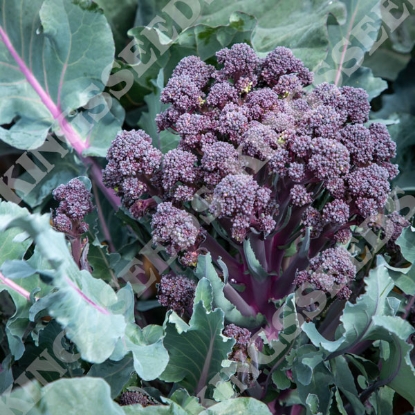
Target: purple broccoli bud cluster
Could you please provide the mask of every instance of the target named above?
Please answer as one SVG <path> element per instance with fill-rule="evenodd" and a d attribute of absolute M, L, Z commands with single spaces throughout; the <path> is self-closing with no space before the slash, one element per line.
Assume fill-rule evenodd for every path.
<path fill-rule="evenodd" d="M 251 333 L 248 329 L 240 327 L 234 324 L 228 324 L 223 331 L 223 335 L 227 337 L 235 339 L 235 343 L 231 352 L 228 357 L 231 360 L 242 362 L 246 361 L 248 354 L 248 347 L 251 341 Z"/>
<path fill-rule="evenodd" d="M 173 256 L 182 251 L 186 251 L 195 245 L 199 232 L 198 228 L 194 224 L 191 216 L 186 211 L 174 207 L 171 202 L 165 202 L 159 204 L 156 211 L 153 216 L 151 224 L 153 231 L 153 242 L 156 244 L 161 244 L 165 246 L 168 253 Z"/>
<path fill-rule="evenodd" d="M 55 200 L 59 202 L 59 206 L 55 210 L 52 220 L 54 228 L 59 231 L 75 237 L 85 233 L 88 229 L 88 224 L 83 221 L 84 217 L 94 209 L 91 200 L 91 195 L 89 191 L 81 180 L 75 178 L 68 182 L 68 184 L 59 186 L 54 190 L 52 194 Z"/>
<path fill-rule="evenodd" d="M 210 207 L 211 212 L 216 216 L 220 218 L 227 217 L 232 224 L 232 236 L 236 241 L 241 242 L 245 239 L 248 230 L 251 224 L 256 225 L 258 229 L 268 233 L 272 231 L 275 225 L 271 215 L 272 206 L 270 198 L 271 190 L 260 186 L 250 175 L 242 174 L 234 175 L 230 174 L 223 179 L 214 189 L 212 203 Z"/>
<path fill-rule="evenodd" d="M 196 284 L 195 282 L 183 276 L 178 276 L 170 274 L 162 276 L 160 283 L 157 286 L 158 295 L 158 300 L 161 305 L 169 309 L 174 311 L 181 316 L 186 313 L 191 316 L 192 312 L 193 302 L 195 294 Z"/>
<path fill-rule="evenodd" d="M 349 254 L 347 250 L 341 247 L 327 249 L 312 259 L 311 258 L 309 269 L 297 273 L 294 283 L 299 286 L 303 284 L 310 284 L 316 289 L 329 293 L 333 296 L 336 295 L 340 298 L 349 299 L 351 291 L 348 286 L 355 276 L 355 267 L 352 262 Z"/>
<path fill-rule="evenodd" d="M 141 406 L 146 407 L 152 405 L 157 405 L 157 402 L 152 398 L 148 395 L 142 392 L 138 391 L 126 391 L 122 393 L 118 399 L 118 402 L 120 406 L 125 406 L 129 405 L 140 404 Z"/>
<path fill-rule="evenodd" d="M 363 125 L 368 121 L 370 107 L 367 94 L 363 89 L 324 83 L 310 90 L 304 88 L 313 82 L 313 75 L 288 48 L 278 47 L 261 60 L 248 44 L 237 44 L 217 52 L 217 67 L 205 63 L 196 56 L 187 56 L 178 64 L 161 95 L 161 102 L 172 105 L 155 118 L 159 131 L 167 129 L 180 136 L 178 147 L 164 155 L 151 145 L 150 137 L 142 131 L 120 132 L 108 152 L 108 164 L 104 171 L 104 183 L 115 190 L 134 217 L 138 218 L 149 212 L 153 215 L 151 224 L 154 243 L 163 245 L 170 255 L 179 255 L 182 264 L 195 264 L 194 254 L 201 243 L 201 233 L 191 218 L 198 217 L 201 206 L 218 220 L 221 226 L 236 243 L 241 243 L 253 232 L 263 239 L 277 237 L 279 247 L 290 241 L 290 232 L 308 227 L 312 239 L 325 238 L 329 245 L 346 242 L 351 238 L 350 226 L 360 224 L 383 209 L 390 189 L 389 181 L 399 173 L 391 161 L 397 149 L 384 124 Z"/>
<path fill-rule="evenodd" d="M 143 130 L 121 131 L 112 143 L 107 154 L 108 163 L 103 172 L 103 181 L 106 186 L 115 190 L 116 194 L 121 198 L 123 203 L 127 208 L 131 208 L 144 194 L 148 193 L 152 185 L 151 178 L 161 164 L 162 153 L 151 145 L 151 139 Z M 133 208 L 129 210 L 134 212 L 138 209 Z"/>

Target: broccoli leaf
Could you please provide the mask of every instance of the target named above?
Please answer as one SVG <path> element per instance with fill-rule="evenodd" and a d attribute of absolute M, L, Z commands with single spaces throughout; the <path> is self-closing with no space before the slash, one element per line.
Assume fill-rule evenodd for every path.
<path fill-rule="evenodd" d="M 168 313 L 165 323 L 165 335 L 164 344 L 170 355 L 170 359 L 166 369 L 159 378 L 168 382 L 178 382 L 189 391 L 202 392 L 208 385 L 221 371 L 222 367 L 221 363 L 231 351 L 235 341 L 221 335 L 224 327 L 224 312 L 219 308 L 213 311 L 208 311 L 205 307 L 204 302 L 201 300 L 194 304 L 193 314 L 188 325 L 181 320 L 175 312 Z"/>
<path fill-rule="evenodd" d="M 112 102 L 106 102 L 102 92 L 109 75 L 114 56 L 114 42 L 105 17 L 96 5 L 64 0 L 18 0 L 11 2 L 5 2 L 0 9 L 0 35 L 2 39 L 0 46 L 1 66 L 0 71 L 1 91 L 0 106 L 0 124 L 14 123 L 10 129 L 0 128 L 0 138 L 9 144 L 22 149 L 35 149 L 42 145 L 50 129 L 64 135 L 77 152 L 81 152 L 90 146 L 94 149 L 84 154 L 104 155 L 114 135 L 120 127 L 123 117 L 123 112 L 120 108 L 113 114 Z M 84 112 L 74 113 L 81 107 L 87 108 Z M 93 130 L 97 125 L 99 132 Z"/>
<path fill-rule="evenodd" d="M 31 319 L 40 311 L 47 309 L 51 316 L 55 317 L 60 324 L 67 329 L 67 335 L 78 347 L 83 358 L 91 362 L 100 363 L 106 360 L 111 354 L 118 340 L 124 333 L 126 325 L 125 318 L 121 313 L 120 301 L 112 289 L 104 281 L 95 279 L 86 270 L 80 271 L 73 260 L 66 244 L 64 235 L 53 230 L 49 222 L 49 215 L 30 214 L 26 209 L 20 209 L 20 213 L 13 218 L 13 211 L 17 207 L 9 202 L 1 202 L 0 207 L 0 231 L 17 228 L 28 233 L 34 241 L 42 263 L 30 264 L 39 271 L 43 265 L 44 274 L 48 276 L 48 282 L 58 290 L 40 298 L 31 308 Z M 118 311 L 113 313 L 112 307 Z"/>

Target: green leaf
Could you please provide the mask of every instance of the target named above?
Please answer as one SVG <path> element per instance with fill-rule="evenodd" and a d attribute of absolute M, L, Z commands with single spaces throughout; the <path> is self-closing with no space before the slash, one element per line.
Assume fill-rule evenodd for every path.
<path fill-rule="evenodd" d="M 277 369 L 272 374 L 272 380 L 277 388 L 280 390 L 284 390 L 288 389 L 291 385 L 291 381 L 283 370 Z"/>
<path fill-rule="evenodd" d="M 313 322 L 303 324 L 302 328 L 308 336 L 314 345 L 319 346 L 325 351 L 336 355 L 340 355 L 347 351 L 351 346 L 356 344 L 363 340 L 371 331 L 373 324 L 372 320 L 374 315 L 381 315 L 385 314 L 387 307 L 387 296 L 393 287 L 393 283 L 388 274 L 387 270 L 384 266 L 380 266 L 370 272 L 369 277 L 365 278 L 366 292 L 357 299 L 355 304 L 347 302 L 340 320 L 342 324 L 341 327 L 342 334 L 334 341 L 329 341 L 319 334 Z"/>
<path fill-rule="evenodd" d="M 247 0 L 240 0 L 235 2 L 224 4 L 220 2 L 213 2 L 208 6 L 204 3 L 198 22 L 204 23 L 214 26 L 226 24 L 226 19 L 232 12 L 239 11 L 255 16 L 258 23 L 252 39 L 252 44 L 257 51 L 263 53 L 269 52 L 278 46 L 285 46 L 291 48 L 295 56 L 303 60 L 306 66 L 313 68 L 323 61 L 327 53 L 327 28 L 326 24 L 328 16 L 332 14 L 341 19 L 344 13 L 344 8 L 337 2 L 327 2 L 322 0 L 312 1 L 302 1 L 280 2 L 276 4 L 273 0 L 268 0 L 257 3 Z"/>
<path fill-rule="evenodd" d="M 39 403 L 42 397 L 39 382 L 28 382 L 21 388 L 17 388 L 10 392 L 10 390 L 0 396 L 0 413 L 7 415 L 15 415 L 16 413 L 21 413 L 33 415 L 45 415 L 46 411 L 39 408 Z"/>
<path fill-rule="evenodd" d="M 120 255 L 117 253 L 108 253 L 108 246 L 101 244 L 95 234 L 95 238 L 88 246 L 88 250 L 87 259 L 89 264 L 92 268 L 92 275 L 96 278 L 109 282 L 116 279 L 114 272 L 114 269 L 117 263 L 120 259 Z M 88 234 L 93 238 L 94 238 L 90 231 Z"/>
<path fill-rule="evenodd" d="M 98 118 L 98 106 L 103 104 L 104 97 L 100 95 L 108 78 L 114 55 L 114 45 L 111 31 L 104 16 L 95 3 L 75 2 L 68 0 L 34 0 L 29 2 L 25 0 L 18 0 L 6 3 L 0 8 L 1 34 L 3 41 L 0 45 L 2 68 L 0 72 L 1 91 L 0 106 L 0 124 L 14 123 L 10 129 L 0 129 L 0 138 L 15 147 L 23 149 L 35 149 L 42 145 L 50 128 L 56 132 L 62 130 L 73 147 L 79 152 L 91 145 L 94 149 L 92 153 L 104 155 L 110 139 L 105 130 L 100 127 L 100 136 L 96 136 L 91 127 L 102 114 Z M 91 110 L 87 117 L 83 114 L 73 117 L 75 110 L 86 105 Z M 112 135 L 113 131 L 110 127 L 108 135 Z M 89 145 L 84 140 L 88 136 Z M 104 117 L 110 116 L 108 111 Z"/>
<path fill-rule="evenodd" d="M 92 98 L 85 106 L 86 110 L 82 110 L 70 121 L 74 127 L 82 136 L 87 137 L 88 143 L 88 147 L 82 152 L 82 156 L 106 157 L 109 148 L 116 135 L 122 128 L 125 116 L 125 110 L 118 101 L 110 96 L 106 93 Z"/>
<path fill-rule="evenodd" d="M 346 358 L 361 372 L 368 382 L 372 382 L 379 374 L 379 370 L 377 366 L 373 362 L 362 357 L 357 355 L 347 354 Z"/>
<path fill-rule="evenodd" d="M 16 360 L 20 359 L 24 351 L 24 345 L 22 339 L 30 323 L 29 318 L 30 301 L 8 285 L 3 284 L 2 276 L 0 278 L 0 291 L 7 291 L 11 297 L 16 310 L 12 317 L 7 321 L 5 329 L 10 350 Z M 32 242 L 28 234 L 17 228 L 13 228 L 0 232 L 0 265 L 4 266 L 5 261 L 12 260 L 21 260 Z M 7 215 L 18 217 L 29 213 L 25 210 L 12 203 L 0 203 L 0 217 Z M 41 284 L 38 277 L 34 276 L 33 278 L 20 280 L 16 280 L 13 282 L 30 293 L 34 289 L 41 285 L 44 293 L 48 293 L 43 284 Z"/>
<path fill-rule="evenodd" d="M 381 265 L 371 271 L 369 276 L 366 280 L 366 293 L 359 297 L 354 305 L 347 303 L 341 318 L 343 333 L 336 341 L 327 341 L 317 331 L 313 323 L 304 323 L 303 329 L 314 344 L 329 353 L 327 358 L 331 359 L 344 353 L 351 347 L 365 340 L 380 341 L 379 344 L 387 345 L 389 350 L 381 366 L 380 377 L 382 385 L 386 384 L 397 392 L 413 405 L 415 404 L 415 398 L 411 392 L 411 382 L 415 382 L 415 370 L 411 362 L 409 353 L 412 348 L 406 341 L 409 336 L 415 329 L 407 322 L 399 317 L 394 316 L 386 297 L 394 286 L 385 266 Z"/>
<path fill-rule="evenodd" d="M 393 400 L 395 392 L 394 390 L 386 386 L 380 388 L 370 396 L 369 401 L 375 409 L 376 415 L 388 415 L 393 413 Z"/>
<path fill-rule="evenodd" d="M 396 241 L 397 245 L 399 245 L 402 253 L 406 260 L 414 264 L 415 262 L 415 252 L 414 248 L 415 244 L 415 229 L 411 226 L 404 229 L 399 237 Z"/>
<path fill-rule="evenodd" d="M 351 370 L 349 368 L 345 358 L 341 356 L 339 356 L 330 361 L 332 370 L 337 388 L 343 393 L 350 403 L 353 409 L 356 414 L 365 412 L 365 408 L 363 404 L 359 401 L 358 393 L 356 388 Z"/>
<path fill-rule="evenodd" d="M 337 387 L 335 393 L 336 403 L 337 409 L 338 409 L 341 415 L 347 415 L 347 413 L 344 407 L 342 399 L 338 388 Z"/>
<path fill-rule="evenodd" d="M 199 404 L 198 398 L 189 395 L 189 393 L 184 389 L 177 389 L 170 397 L 170 399 L 182 407 L 187 413 L 193 415 L 197 415 L 205 409 Z"/>
<path fill-rule="evenodd" d="M 219 308 L 213 311 L 206 310 L 202 301 L 194 304 L 193 314 L 188 325 L 184 323 L 178 327 L 177 322 L 178 316 L 174 312 L 167 315 L 165 323 L 165 334 L 164 344 L 169 353 L 170 359 L 166 369 L 159 378 L 168 382 L 177 382 L 190 391 L 201 392 L 221 371 L 222 367 L 221 363 L 231 351 L 235 341 L 222 335 L 222 331 L 224 327 L 224 312 Z"/>
<path fill-rule="evenodd" d="M 248 398 L 243 398 L 230 399 L 219 403 L 212 406 L 200 413 L 200 415 L 225 415 L 244 414 L 267 415 L 271 414 L 266 404 L 257 400 L 253 398 Z"/>
<path fill-rule="evenodd" d="M 36 273 L 36 269 L 32 268 L 27 262 L 18 260 L 7 260 L 1 265 L 0 270 L 3 274 L 5 276 L 10 279 L 18 279 L 30 277 Z"/>
<path fill-rule="evenodd" d="M 123 406 L 123 408 L 125 415 L 188 415 L 188 412 L 183 409 L 175 403 L 167 399 L 162 399 L 170 404 L 168 406 L 164 405 L 163 406 L 159 405 L 151 405 L 143 408 L 141 405 L 131 405 Z"/>
<path fill-rule="evenodd" d="M 209 253 L 206 255 L 199 255 L 198 260 L 198 264 L 195 272 L 196 276 L 200 279 L 204 277 L 208 279 L 213 289 L 213 306 L 222 309 L 225 314 L 227 320 L 232 323 L 245 327 L 258 327 L 263 320 L 263 316 L 259 314 L 255 317 L 247 317 L 241 314 L 241 313 L 224 295 L 224 289 L 225 285 L 219 277 L 212 263 L 211 255 Z"/>
<path fill-rule="evenodd" d="M 156 93 L 150 96 L 148 101 L 150 109 L 149 113 L 150 121 L 154 122 L 155 111 L 157 107 L 161 108 L 157 96 L 163 85 L 163 77 L 160 77 L 160 70 L 164 70 L 164 78 L 168 78 L 179 61 L 186 56 L 193 55 L 199 56 L 203 60 L 212 58 L 219 49 L 241 42 L 250 43 L 252 31 L 255 25 L 255 19 L 251 16 L 238 12 L 236 8 L 235 11 L 225 15 L 221 14 L 222 23 L 218 23 L 208 18 L 194 27 L 196 15 L 192 15 L 192 23 L 186 26 L 184 32 L 177 31 L 176 21 L 168 13 L 164 14 L 165 20 L 163 26 L 145 27 L 141 25 L 131 29 L 128 33 L 140 46 L 140 61 L 137 65 L 130 62 L 132 70 L 139 75 L 137 81 L 145 87 L 157 88 Z M 148 127 L 150 132 L 155 130 L 155 126 L 148 123 L 149 117 L 144 114 L 144 118 L 140 119 L 140 125 Z M 164 8 L 161 1 L 158 8 L 152 10 L 153 18 Z M 147 51 L 151 51 L 153 55 L 151 59 Z M 200 4 L 191 4 L 197 9 Z M 144 21 L 146 25 L 152 19 Z M 153 4 L 147 6 L 152 9 Z M 166 138 L 172 137 L 166 134 Z M 175 7 L 172 2 L 170 6 Z M 156 84 L 153 79 L 157 79 Z"/>
<path fill-rule="evenodd" d="M 313 394 L 309 394 L 307 397 L 306 402 L 307 405 L 310 410 L 312 415 L 322 414 L 319 411 L 319 401 L 318 396 Z"/>
<path fill-rule="evenodd" d="M 204 277 L 198 282 L 198 283 L 196 288 L 194 302 L 196 304 L 200 301 L 202 301 L 204 307 L 208 312 L 212 311 L 212 304 L 213 298 L 212 287 L 208 279 Z"/>
<path fill-rule="evenodd" d="M 134 371 L 133 359 L 129 354 L 119 361 L 108 360 L 102 363 L 92 365 L 92 366 L 87 375 L 93 377 L 102 378 L 110 385 L 111 389 L 111 397 L 114 399 L 119 395 L 123 388 L 127 383 L 131 376 Z"/>
<path fill-rule="evenodd" d="M 132 352 L 134 360 L 134 368 L 138 375 L 144 380 L 151 380 L 155 379 L 161 375 L 165 369 L 169 360 L 169 356 L 167 351 L 163 344 L 163 335 L 161 326 L 149 325 L 141 330 L 137 325 L 130 323 L 127 327 L 125 336 L 121 341 L 125 346 L 126 350 L 124 354 L 129 351 Z"/>
<path fill-rule="evenodd" d="M 19 360 L 19 365 L 14 367 L 15 382 L 19 385 L 24 381 L 28 379 L 41 381 L 44 384 L 52 382 L 64 377 L 71 378 L 83 376 L 84 371 L 81 365 L 82 362 L 74 344 L 69 341 L 65 335 L 65 331 L 56 320 L 52 320 L 46 326 L 32 332 L 32 337 L 35 341 L 35 343 L 29 340 L 25 342 L 25 350 L 24 354 Z"/>
<path fill-rule="evenodd" d="M 128 42 L 127 31 L 133 26 L 134 22 L 135 14 L 138 4 L 137 0 L 125 0 L 117 1 L 116 3 L 111 0 L 96 0 L 96 2 L 104 11 L 104 13 L 111 27 L 117 51 L 122 51 Z"/>
<path fill-rule="evenodd" d="M 122 305 L 113 290 L 105 282 L 93 278 L 88 272 L 79 270 L 70 253 L 63 234 L 55 231 L 51 228 L 49 221 L 49 215 L 30 214 L 26 209 L 21 209 L 18 215 L 13 214 L 16 209 L 12 203 L 2 202 L 0 206 L 0 231 L 17 228 L 28 233 L 35 243 L 39 261 L 31 263 L 32 267 L 42 271 L 50 277 L 50 284 L 58 290 L 40 298 L 31 308 L 31 318 L 35 317 L 38 312 L 45 309 L 67 330 L 67 335 L 78 347 L 84 359 L 94 363 L 100 363 L 106 360 L 111 354 L 118 340 L 124 333 L 126 323 L 123 314 L 112 313 L 112 306 L 119 312 Z"/>
<path fill-rule="evenodd" d="M 380 376 L 381 381 L 406 399 L 413 406 L 415 406 L 415 398 L 412 386 L 415 381 L 415 370 L 410 358 L 410 351 L 414 347 L 406 342 L 407 339 L 415 330 L 408 322 L 399 317 L 383 316 L 373 316 L 374 328 L 367 338 L 373 340 L 381 339 L 389 343 L 390 351 L 388 359 L 382 361 Z"/>
<path fill-rule="evenodd" d="M 411 59 L 404 70 L 400 72 L 396 80 L 393 85 L 394 90 L 394 94 L 387 94 L 382 97 L 382 101 L 383 105 L 381 110 L 376 113 L 376 116 L 382 118 L 389 118 L 391 114 L 400 113 L 415 115 L 415 105 L 413 101 L 413 95 L 415 88 L 415 81 L 413 75 L 415 68 L 415 62 Z"/>
<path fill-rule="evenodd" d="M 323 354 L 311 345 L 303 345 L 293 351 L 289 358 L 293 360 L 292 371 L 294 380 L 297 385 L 298 395 L 305 407 L 307 404 L 307 399 L 310 394 L 314 395 L 318 398 L 319 410 L 324 414 L 326 414 L 330 405 L 332 397 L 332 393 L 329 387 L 334 382 L 333 377 L 323 361 Z"/>
<path fill-rule="evenodd" d="M 329 48 L 327 57 L 323 64 L 316 70 L 315 77 L 315 83 L 318 84 L 324 81 L 331 82 L 339 86 L 348 84 L 348 79 L 360 66 L 366 52 L 370 50 L 377 38 L 377 34 L 381 25 L 380 7 L 378 0 L 355 0 L 345 1 L 340 2 L 346 7 L 346 20 L 339 22 L 331 19 L 328 28 L 328 34 Z M 362 30 L 359 26 L 363 23 L 366 27 L 366 31 Z"/>
<path fill-rule="evenodd" d="M 114 415 L 124 415 L 122 408 L 117 405 L 112 399 L 109 385 L 103 379 L 90 377 L 82 377 L 84 378 L 66 379 L 62 379 L 47 385 L 42 390 L 42 398 L 40 403 L 45 414 L 55 415 L 68 414 L 72 413 L 74 414 L 81 413 L 87 415 L 103 414 Z"/>
<path fill-rule="evenodd" d="M 295 299 L 295 294 L 293 293 L 288 295 L 282 307 L 274 313 L 274 318 L 277 317 L 278 319 L 273 320 L 273 326 L 279 330 L 278 340 L 271 340 L 268 345 L 271 350 L 270 354 L 259 353 L 258 358 L 258 364 L 269 364 L 271 365 L 282 358 L 289 351 L 298 335 L 300 331 L 299 323 L 296 310 Z"/>
<path fill-rule="evenodd" d="M 267 272 L 264 270 L 259 261 L 256 257 L 254 252 L 252 249 L 249 239 L 245 239 L 243 245 L 244 252 L 248 267 L 250 272 L 259 282 L 263 282 L 267 278 L 269 277 Z"/>
<path fill-rule="evenodd" d="M 69 153 L 66 145 L 62 145 L 57 139 L 53 138 L 49 135 L 42 147 L 36 150 L 36 154 L 40 154 L 40 157 L 33 157 L 41 172 L 38 176 L 43 177 L 41 180 L 36 180 L 36 185 L 31 189 L 24 186 L 20 186 L 16 188 L 17 195 L 27 204 L 32 208 L 34 208 L 44 204 L 50 200 L 52 195 L 52 191 L 62 183 L 67 183 L 72 179 L 77 177 L 86 175 L 86 168 L 73 153 Z M 25 171 L 19 178 L 26 183 L 33 183 L 33 178 L 32 172 Z"/>
<path fill-rule="evenodd" d="M 231 382 L 227 381 L 221 381 L 216 384 L 213 393 L 213 399 L 218 402 L 221 402 L 231 398 L 235 397 L 235 390 L 234 390 Z"/>
<path fill-rule="evenodd" d="M 186 46 L 191 46 L 195 48 L 199 57 L 204 61 L 215 56 L 216 52 L 225 47 L 230 46 L 236 43 L 251 43 L 252 32 L 255 28 L 256 24 L 256 19 L 252 16 L 236 11 L 229 14 L 228 20 L 221 25 L 216 27 L 211 27 L 211 25 L 200 24 L 185 31 L 179 39 L 179 44 L 184 38 L 187 43 Z M 193 39 L 191 44 L 188 39 Z"/>
<path fill-rule="evenodd" d="M 399 165 L 400 174 L 394 179 L 393 184 L 406 192 L 410 191 L 411 192 L 415 191 L 415 186 L 413 178 L 414 174 L 415 158 L 415 136 L 413 133 L 415 126 L 415 117 L 409 114 L 400 114 L 397 120 L 398 122 L 388 128 L 393 139 L 397 144 L 397 156 L 393 162 L 400 164 Z"/>

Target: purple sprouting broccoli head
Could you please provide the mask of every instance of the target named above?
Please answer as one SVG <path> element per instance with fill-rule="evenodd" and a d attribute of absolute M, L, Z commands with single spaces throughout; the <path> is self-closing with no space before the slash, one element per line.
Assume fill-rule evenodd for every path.
<path fill-rule="evenodd" d="M 232 351 L 229 355 L 229 359 L 231 360 L 243 362 L 247 360 L 248 354 L 248 347 L 251 341 L 251 333 L 248 329 L 240 327 L 236 325 L 231 323 L 226 326 L 223 331 L 223 335 L 230 338 L 233 338 L 235 341 Z"/>
<path fill-rule="evenodd" d="M 390 188 L 389 182 L 398 174 L 398 169 L 391 161 L 397 149 L 384 124 L 372 123 L 368 128 L 370 106 L 367 93 L 363 89 L 323 83 L 312 88 L 313 75 L 288 48 L 278 47 L 262 60 L 248 44 L 236 44 L 217 52 L 217 68 L 200 61 L 199 57 L 189 56 L 179 62 L 161 95 L 161 102 L 171 105 L 155 118 L 159 131 L 168 130 L 179 136 L 178 146 L 164 155 L 152 146 L 150 137 L 142 131 L 125 131 L 118 134 L 108 153 L 108 164 L 104 171 L 104 182 L 121 196 L 123 204 L 136 219 L 148 213 L 153 216 L 151 221 L 153 241 L 165 247 L 169 255 L 178 255 L 180 264 L 195 266 L 195 253 L 206 247 L 217 254 L 228 244 L 241 247 L 247 238 L 255 240 L 255 246 L 264 246 L 257 254 L 261 259 L 261 265 L 277 279 L 290 279 L 290 288 L 297 272 L 307 272 L 307 279 L 317 287 L 326 288 L 339 282 L 327 271 L 307 270 L 307 260 L 296 267 L 297 254 L 278 260 L 280 248 L 295 245 L 298 251 L 304 234 L 310 237 L 309 254 L 315 257 L 351 239 L 351 226 L 358 226 L 384 209 Z M 223 240 L 219 247 L 211 247 L 211 236 Z M 241 258 L 243 248 L 233 269 L 243 270 Z M 233 278 L 246 280 L 243 272 Z M 353 281 L 351 275 L 347 274 L 346 285 Z M 346 287 L 339 295 L 348 297 Z M 325 274 L 321 283 L 315 276 Z"/>
<path fill-rule="evenodd" d="M 338 297 L 348 299 L 352 291 L 347 287 L 355 276 L 355 267 L 350 258 L 348 251 L 341 247 L 327 249 L 311 260 L 309 270 L 298 272 L 294 281 L 296 285 L 310 284 L 315 288 L 331 294 L 336 294 Z"/>
<path fill-rule="evenodd" d="M 166 247 L 166 251 L 171 255 L 175 255 L 181 251 L 186 251 L 195 245 L 199 233 L 199 229 L 195 225 L 191 216 L 184 210 L 174 207 L 171 202 L 166 202 L 158 204 L 156 211 L 153 216 L 151 223 L 153 231 L 153 242 L 156 244 L 161 244 Z"/>
<path fill-rule="evenodd" d="M 93 205 L 91 199 L 91 192 L 86 188 L 84 183 L 76 178 L 71 180 L 65 185 L 60 185 L 54 190 L 52 194 L 55 200 L 59 202 L 59 206 L 55 210 L 52 220 L 53 225 L 56 230 L 60 231 L 72 236 L 78 236 L 84 233 L 88 230 L 88 224 L 83 220 L 85 216 L 93 210 Z"/>
<path fill-rule="evenodd" d="M 159 303 L 170 310 L 174 311 L 180 315 L 186 313 L 191 316 L 192 312 L 193 302 L 195 294 L 196 284 L 194 281 L 186 277 L 172 274 L 163 275 L 160 282 L 157 286 L 157 295 Z"/>
<path fill-rule="evenodd" d="M 119 406 L 126 406 L 130 405 L 139 404 L 144 407 L 152 405 L 157 405 L 157 402 L 151 397 L 145 393 L 138 390 L 128 391 L 123 392 L 118 399 Z"/>

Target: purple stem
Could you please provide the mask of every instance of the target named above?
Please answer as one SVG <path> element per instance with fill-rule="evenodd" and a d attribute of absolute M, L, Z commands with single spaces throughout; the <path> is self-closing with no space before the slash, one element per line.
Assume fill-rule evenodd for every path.
<path fill-rule="evenodd" d="M 415 296 L 412 296 L 410 300 L 406 306 L 405 305 L 405 310 L 403 316 L 401 317 L 405 320 L 406 320 L 414 304 L 415 300 Z"/>
<path fill-rule="evenodd" d="M 97 161 L 89 157 L 85 158 L 81 157 L 81 161 L 82 160 L 86 166 L 90 167 L 90 172 L 93 179 L 97 185 L 100 190 L 104 195 L 115 210 L 121 206 L 121 202 L 119 197 L 115 194 L 114 190 L 106 188 L 104 184 L 102 178 L 102 169 L 97 162 Z"/>
<path fill-rule="evenodd" d="M 71 244 L 72 256 L 75 262 L 79 269 L 82 269 L 81 265 L 82 247 L 83 249 L 81 240 L 79 236 L 74 236 L 76 237 L 69 236 L 69 239 Z"/>
<path fill-rule="evenodd" d="M 303 413 L 304 409 L 305 408 L 301 405 L 296 404 L 291 407 L 291 410 L 290 415 L 301 415 Z"/>
<path fill-rule="evenodd" d="M 241 264 L 226 251 L 211 235 L 207 233 L 206 240 L 202 244 L 210 253 L 214 261 L 217 262 L 218 257 L 221 257 L 227 266 L 229 272 L 229 276 L 239 282 L 245 282 L 239 280 L 244 279 L 243 270 L 243 265 Z"/>
<path fill-rule="evenodd" d="M 223 290 L 226 297 L 232 304 L 236 306 L 236 308 L 240 311 L 242 315 L 250 317 L 250 316 L 254 316 L 254 318 L 257 314 L 257 313 L 254 308 L 247 304 L 246 302 L 236 290 L 229 284 L 225 284 L 224 288 Z"/>
<path fill-rule="evenodd" d="M 110 232 L 103 214 L 101 205 L 99 199 L 97 188 L 95 181 L 92 181 L 92 187 L 95 198 L 95 201 L 97 209 L 98 216 L 104 236 L 105 239 L 108 243 L 109 248 L 110 252 L 115 252 L 115 248 L 113 243 L 112 240 Z"/>
<path fill-rule="evenodd" d="M 3 284 L 7 286 L 20 295 L 24 297 L 27 301 L 31 301 L 29 292 L 20 286 L 15 283 L 11 280 L 4 276 L 0 272 L 0 282 Z"/>

